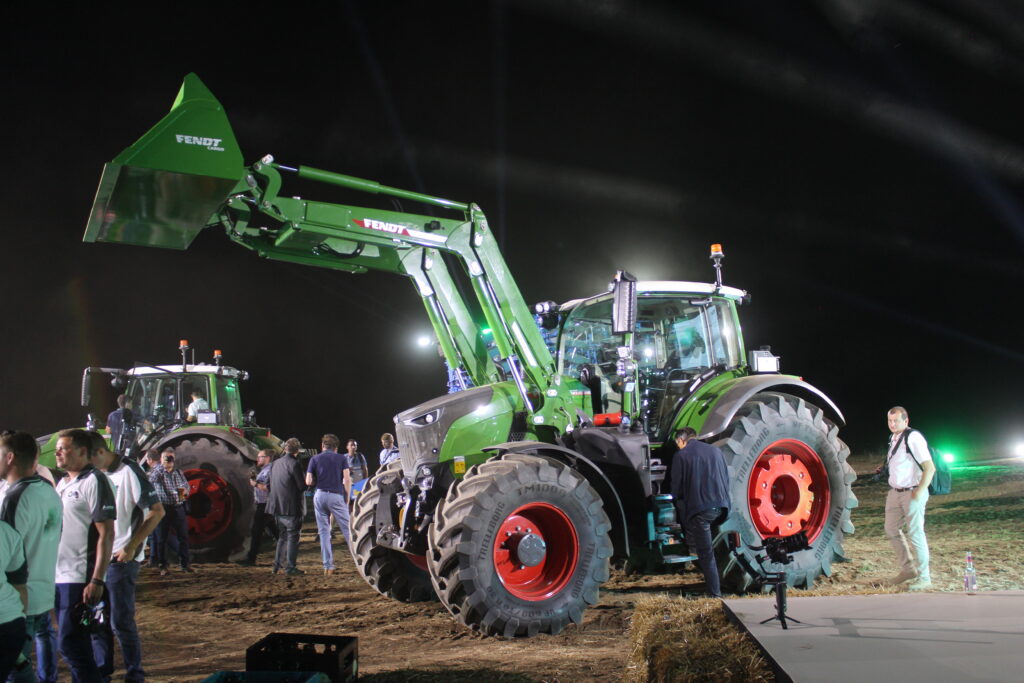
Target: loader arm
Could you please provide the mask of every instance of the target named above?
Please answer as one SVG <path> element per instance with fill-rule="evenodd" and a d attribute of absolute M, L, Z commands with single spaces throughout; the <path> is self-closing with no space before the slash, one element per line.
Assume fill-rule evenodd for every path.
<path fill-rule="evenodd" d="M 188 75 L 170 112 L 157 125 L 105 167 L 83 240 L 186 249 L 204 227 L 221 225 L 231 240 L 268 259 L 357 273 L 373 269 L 405 275 L 413 280 L 448 363 L 464 369 L 479 386 L 499 381 L 501 371 L 491 360 L 481 331 L 454 282 L 441 253 L 451 254 L 464 268 L 501 358 L 510 372 L 533 423 L 564 431 L 575 420 L 569 390 L 558 380 L 555 364 L 479 207 L 383 185 L 376 182 L 304 166 L 285 166 L 267 155 L 247 169 L 222 106 L 194 74 Z M 282 174 L 292 174 L 312 181 L 419 202 L 459 214 L 454 219 L 281 197 Z"/>

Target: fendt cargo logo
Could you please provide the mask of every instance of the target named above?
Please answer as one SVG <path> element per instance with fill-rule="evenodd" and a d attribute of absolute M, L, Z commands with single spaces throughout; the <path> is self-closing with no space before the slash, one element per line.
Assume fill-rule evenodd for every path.
<path fill-rule="evenodd" d="M 400 224 L 392 223 L 369 218 L 352 220 L 359 227 L 393 234 L 397 236 L 407 237 L 413 240 L 421 240 L 442 245 L 446 240 L 445 236 L 412 229 Z"/>
<path fill-rule="evenodd" d="M 207 150 L 221 152 L 226 151 L 220 145 L 223 139 L 215 138 L 194 136 L 177 134 L 176 139 L 179 144 L 199 146 L 205 147 Z"/>

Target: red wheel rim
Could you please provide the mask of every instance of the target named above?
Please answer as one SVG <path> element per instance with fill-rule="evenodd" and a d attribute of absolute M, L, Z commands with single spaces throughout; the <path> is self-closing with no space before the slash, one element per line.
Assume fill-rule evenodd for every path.
<path fill-rule="evenodd" d="M 539 601 L 552 597 L 567 586 L 575 570 L 578 559 L 579 541 L 573 524 L 565 513 L 551 504 L 535 502 L 521 506 L 505 519 L 498 530 L 493 550 L 493 561 L 498 576 L 505 588 L 515 597 L 529 601 Z"/>
<path fill-rule="evenodd" d="M 228 484 L 215 472 L 204 469 L 191 469 L 184 472 L 190 487 L 188 524 L 190 543 L 205 544 L 214 540 L 230 527 L 234 517 L 234 504 Z"/>
<path fill-rule="evenodd" d="M 829 509 L 830 491 L 828 476 L 824 464 L 813 448 L 798 440 L 784 439 L 771 444 L 761 453 L 752 470 L 749 478 L 748 495 L 751 517 L 762 538 L 789 536 L 804 530 L 811 544 L 824 528 Z"/>

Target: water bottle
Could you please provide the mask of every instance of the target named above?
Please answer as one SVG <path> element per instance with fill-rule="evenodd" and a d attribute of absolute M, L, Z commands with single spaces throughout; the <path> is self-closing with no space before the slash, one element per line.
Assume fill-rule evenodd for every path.
<path fill-rule="evenodd" d="M 977 580 L 976 571 L 973 564 L 973 557 L 971 551 L 968 551 L 966 555 L 966 565 L 964 573 L 964 592 L 968 595 L 975 595 L 977 588 Z"/>

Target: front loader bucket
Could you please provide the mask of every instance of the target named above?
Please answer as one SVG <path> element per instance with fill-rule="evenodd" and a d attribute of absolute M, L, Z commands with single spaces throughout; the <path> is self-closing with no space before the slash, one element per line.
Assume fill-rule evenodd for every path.
<path fill-rule="evenodd" d="M 241 152 L 221 105 L 195 74 L 188 74 L 170 112 L 140 139 L 105 166 L 83 239 L 87 242 L 107 242 L 180 249 L 186 249 L 202 229 L 208 225 L 245 174 Z"/>

